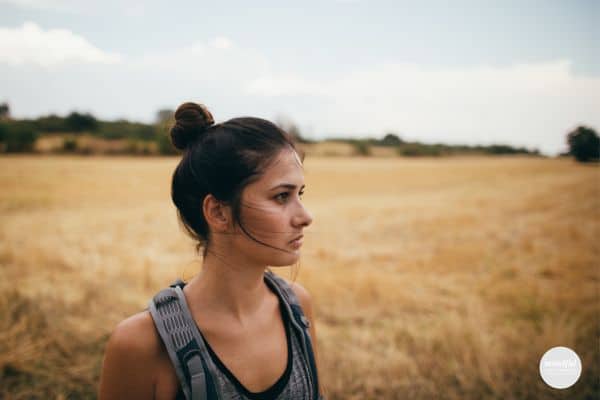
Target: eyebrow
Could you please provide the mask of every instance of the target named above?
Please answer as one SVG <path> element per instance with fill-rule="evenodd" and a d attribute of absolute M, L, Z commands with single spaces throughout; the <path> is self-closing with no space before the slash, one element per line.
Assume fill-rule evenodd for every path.
<path fill-rule="evenodd" d="M 270 190 L 271 191 L 281 187 L 284 187 L 288 189 L 292 189 L 292 190 L 297 188 L 297 186 L 293 184 L 287 183 L 282 183 L 268 190 Z M 305 187 L 304 183 L 301 188 L 301 189 L 305 188 Z"/>

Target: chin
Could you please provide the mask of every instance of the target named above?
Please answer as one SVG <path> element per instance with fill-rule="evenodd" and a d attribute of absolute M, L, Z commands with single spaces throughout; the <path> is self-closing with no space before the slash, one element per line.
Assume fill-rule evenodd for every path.
<path fill-rule="evenodd" d="M 274 267 L 289 266 L 294 264 L 297 263 L 300 257 L 300 253 L 299 252 L 295 252 L 292 254 L 288 253 L 282 256 L 272 259 L 269 263 L 269 265 Z"/>

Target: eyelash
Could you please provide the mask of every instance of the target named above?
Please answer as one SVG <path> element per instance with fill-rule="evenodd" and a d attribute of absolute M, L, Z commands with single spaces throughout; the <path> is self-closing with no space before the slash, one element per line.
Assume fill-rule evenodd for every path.
<path fill-rule="evenodd" d="M 284 202 L 287 198 L 287 196 L 285 198 L 281 196 L 283 195 L 288 195 L 289 197 L 289 192 L 283 192 L 275 196 L 275 199 L 279 200 L 280 198 L 284 200 Z M 304 191 L 302 191 L 298 193 L 301 199 L 304 194 Z"/>

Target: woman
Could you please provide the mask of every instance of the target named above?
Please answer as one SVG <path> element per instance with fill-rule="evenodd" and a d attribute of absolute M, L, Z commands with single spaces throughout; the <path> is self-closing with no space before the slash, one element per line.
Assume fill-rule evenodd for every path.
<path fill-rule="evenodd" d="M 173 144 L 185 152 L 172 177 L 172 198 L 183 226 L 203 250 L 203 269 L 183 286 L 182 293 L 198 333 L 204 341 L 209 356 L 202 363 L 214 366 L 212 384 L 221 399 L 314 399 L 320 394 L 313 351 L 316 357 L 316 338 L 310 296 L 300 284 L 286 282 L 307 318 L 308 351 L 294 327 L 292 316 L 281 293 L 269 284 L 267 267 L 291 265 L 299 260 L 303 229 L 312 223 L 312 217 L 301 202 L 304 186 L 302 160 L 291 137 L 269 121 L 246 117 L 215 124 L 212 115 L 202 104 L 184 103 L 175 112 L 175 123 L 170 133 Z M 99 399 L 183 399 L 182 383 L 149 311 L 143 311 L 124 320 L 116 328 L 107 344 L 99 390 Z M 312 361 L 314 375 L 309 374 L 308 361 Z"/>

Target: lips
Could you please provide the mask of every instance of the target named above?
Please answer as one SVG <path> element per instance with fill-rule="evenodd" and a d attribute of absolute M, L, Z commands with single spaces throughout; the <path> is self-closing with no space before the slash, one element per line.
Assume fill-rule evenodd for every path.
<path fill-rule="evenodd" d="M 298 236 L 297 237 L 290 241 L 290 243 L 303 238 L 303 234 Z"/>

